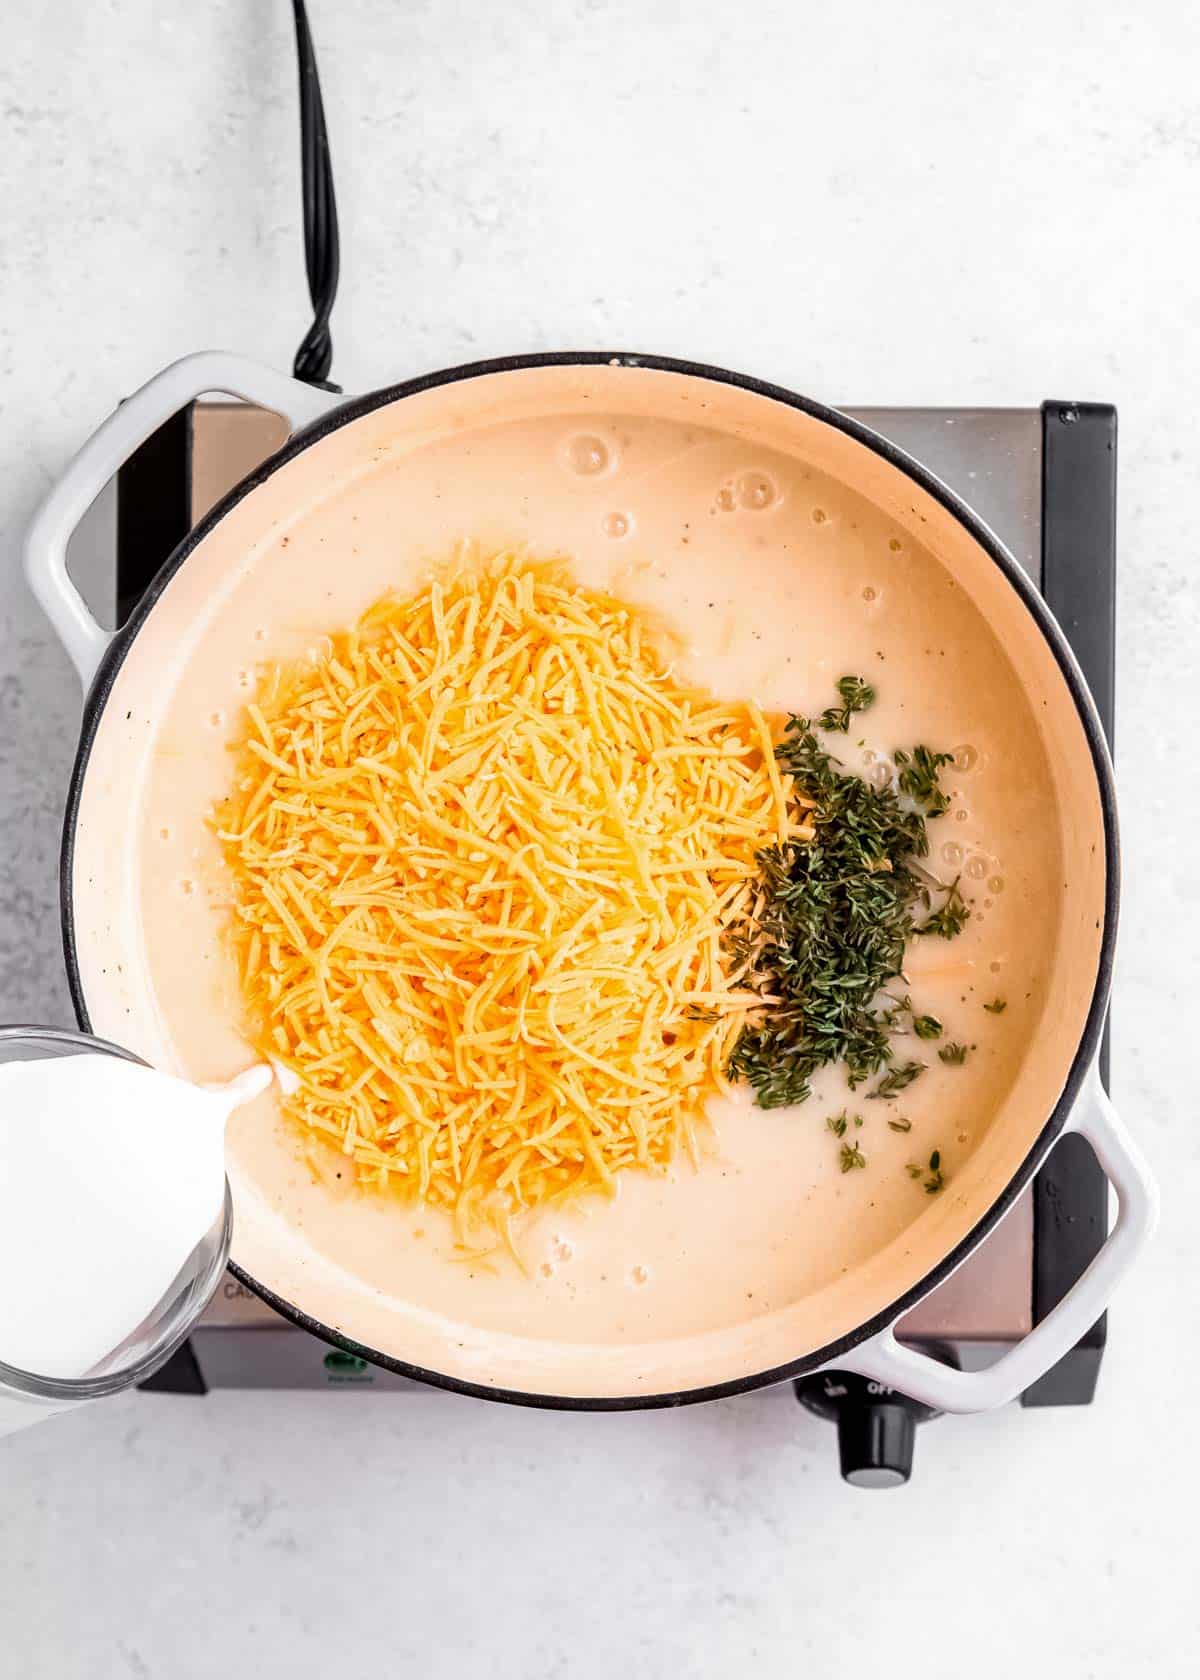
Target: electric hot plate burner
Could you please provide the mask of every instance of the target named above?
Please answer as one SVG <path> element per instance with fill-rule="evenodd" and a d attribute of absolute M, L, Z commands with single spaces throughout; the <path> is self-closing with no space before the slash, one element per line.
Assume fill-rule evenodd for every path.
<path fill-rule="evenodd" d="M 934 471 L 990 525 L 1035 580 L 1074 648 L 1111 739 L 1113 721 L 1116 414 L 1110 406 L 1051 401 L 1033 409 L 856 409 L 849 411 Z M 1107 1184 L 1086 1142 L 1071 1135 L 1061 1139 L 1031 1188 L 973 1256 L 902 1322 L 901 1335 L 941 1358 L 967 1367 L 985 1365 L 1054 1307 L 1100 1249 L 1107 1227 Z M 166 423 L 121 470 L 115 486 L 116 617 L 123 622 L 176 544 L 226 490 L 284 442 L 285 430 L 278 416 L 240 403 L 208 402 L 193 404 Z M 412 1390 L 417 1384 L 324 1344 L 287 1323 L 229 1275 L 188 1342 L 145 1387 L 194 1396 L 214 1387 Z M 850 1374 L 823 1373 L 795 1384 L 802 1405 L 837 1424 L 843 1475 L 860 1486 L 887 1486 L 908 1480 L 916 1426 L 929 1410 Z M 1092 1399 L 1107 1333 L 1103 1318 L 1062 1362 L 1022 1396 L 1025 1406 L 1084 1405 Z M 112 499 L 89 538 L 84 593 L 112 595 Z M 1107 1080 L 1107 1044 L 1101 1067 Z"/>

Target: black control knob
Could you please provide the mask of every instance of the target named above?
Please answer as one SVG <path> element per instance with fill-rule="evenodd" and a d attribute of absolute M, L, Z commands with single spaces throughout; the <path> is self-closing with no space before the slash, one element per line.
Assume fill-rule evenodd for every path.
<path fill-rule="evenodd" d="M 939 1415 L 935 1410 L 869 1378 L 851 1372 L 825 1371 L 794 1381 L 795 1396 L 806 1409 L 837 1424 L 841 1474 L 848 1483 L 865 1489 L 901 1486 L 910 1479 L 917 1425 Z"/>

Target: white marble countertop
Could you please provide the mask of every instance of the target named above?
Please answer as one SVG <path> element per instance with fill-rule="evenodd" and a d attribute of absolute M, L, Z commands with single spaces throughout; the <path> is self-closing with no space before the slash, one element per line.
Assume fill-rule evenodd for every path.
<path fill-rule="evenodd" d="M 1196 740 L 1200 629 L 1195 459 L 1200 451 L 1200 112 L 1194 87 L 1200 28 L 1194 7 L 1035 0 L 975 9 L 947 0 L 830 5 L 483 0 L 312 0 L 342 207 L 344 279 L 335 321 L 336 374 L 349 390 L 484 354 L 585 344 L 659 350 L 729 364 L 834 401 L 1031 404 L 1048 395 L 1113 400 L 1121 410 L 1118 762 L 1128 866 L 1113 1038 L 1115 1089 L 1163 1176 L 1166 1211 L 1153 1252 L 1118 1300 L 1095 1406 L 937 1422 L 921 1438 L 916 1478 L 902 1494 L 864 1495 L 838 1483 L 831 1435 L 780 1391 L 674 1415 L 540 1416 L 442 1396 L 213 1395 L 202 1401 L 133 1396 L 0 1442 L 0 1668 L 25 1680 L 382 1672 L 507 1678 L 843 1674 L 1177 1676 L 1196 1672 L 1197 1353 L 1200 1150 L 1187 1042 L 1200 895 L 1189 825 L 1200 817 Z M 0 1018 L 70 1019 L 55 921 L 58 823 L 80 704 L 74 678 L 18 577 L 19 533 L 66 457 L 121 396 L 171 357 L 217 343 L 286 367 L 305 324 L 290 9 L 281 1 L 76 0 L 23 9 L 0 66 L 0 523 Z"/>

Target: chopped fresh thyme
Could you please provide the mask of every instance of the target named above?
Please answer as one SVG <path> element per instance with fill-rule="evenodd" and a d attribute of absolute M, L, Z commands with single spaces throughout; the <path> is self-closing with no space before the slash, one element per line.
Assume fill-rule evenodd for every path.
<path fill-rule="evenodd" d="M 913 1016 L 912 1022 L 914 1033 L 923 1040 L 933 1040 L 939 1038 L 943 1030 L 941 1022 L 931 1015 Z"/>
<path fill-rule="evenodd" d="M 987 1012 L 998 1015 L 1004 1012 L 1007 1006 L 1006 1000 L 998 998 L 982 1006 Z"/>
<path fill-rule="evenodd" d="M 847 733 L 851 717 L 857 713 L 867 709 L 874 703 L 876 696 L 874 688 L 860 677 L 848 675 L 842 677 L 836 685 L 843 705 L 826 708 L 817 721 L 820 728 L 826 731 Z"/>
<path fill-rule="evenodd" d="M 945 1177 L 941 1167 L 940 1151 L 936 1149 L 930 1155 L 927 1169 L 916 1163 L 906 1163 L 906 1169 L 910 1177 L 915 1180 L 924 1178 L 924 1188 L 927 1194 L 936 1194 L 944 1188 Z"/>
<path fill-rule="evenodd" d="M 940 788 L 938 781 L 938 770 L 953 761 L 953 754 L 931 752 L 926 746 L 917 745 L 910 753 L 899 749 L 893 756 L 899 773 L 899 789 L 922 808 L 926 816 L 930 818 L 941 815 L 948 809 L 950 801 Z"/>
<path fill-rule="evenodd" d="M 893 1068 L 887 1073 L 874 1090 L 867 1093 L 868 1100 L 874 1099 L 893 1100 L 898 1093 L 908 1087 L 925 1070 L 925 1063 L 909 1062 Z"/>
<path fill-rule="evenodd" d="M 840 1159 L 841 1171 L 845 1173 L 857 1168 L 866 1168 L 867 1161 L 857 1143 L 850 1144 L 844 1143 L 841 1148 Z"/>
<path fill-rule="evenodd" d="M 878 1014 L 881 1024 L 890 1029 L 898 1024 L 904 1015 L 913 1013 L 911 1000 L 907 995 L 898 1001 L 889 995 L 879 1001 L 892 1005 Z"/>
<path fill-rule="evenodd" d="M 936 773 L 950 758 L 922 747 L 902 756 L 909 784 L 903 796 L 891 785 L 876 789 L 846 768 L 822 746 L 813 728 L 836 727 L 826 719 L 850 715 L 874 701 L 874 691 L 862 679 L 846 677 L 837 685 L 843 706 L 831 708 L 816 722 L 793 715 L 775 751 L 815 832 L 811 841 L 765 847 L 758 855 L 757 899 L 753 916 L 726 937 L 726 958 L 742 972 L 744 986 L 770 999 L 739 1034 L 729 1058 L 728 1075 L 751 1084 L 759 1107 L 769 1108 L 801 1103 L 810 1095 L 810 1079 L 823 1066 L 841 1064 L 852 1091 L 879 1073 L 884 1077 L 870 1095 L 888 1100 L 919 1076 L 924 1063 L 893 1067 L 891 1040 L 901 1015 L 910 1015 L 920 1036 L 936 1037 L 942 1029 L 933 1017 L 917 1016 L 908 997 L 899 1002 L 883 990 L 902 976 L 906 945 L 919 930 L 954 937 L 969 914 L 956 883 L 939 890 L 916 862 L 929 854 L 926 817 L 943 808 Z M 940 891 L 946 900 L 932 913 L 933 893 Z M 924 1035 L 915 1025 L 918 1020 L 930 1026 Z"/>
<path fill-rule="evenodd" d="M 713 1023 L 721 1019 L 720 1012 L 713 1008 L 693 1003 L 687 1005 L 683 1011 L 684 1018 L 700 1022 Z"/>
<path fill-rule="evenodd" d="M 948 940 L 961 932 L 970 913 L 960 891 L 957 877 L 945 890 L 946 896 L 941 906 L 926 917 L 915 929 L 916 933 L 935 935 Z"/>
<path fill-rule="evenodd" d="M 844 1137 L 847 1129 L 848 1122 L 846 1114 L 842 1113 L 841 1115 L 828 1117 L 826 1121 L 827 1128 L 838 1138 Z"/>
<path fill-rule="evenodd" d="M 895 1119 L 889 1119 L 888 1123 L 889 1129 L 899 1133 L 908 1133 L 911 1129 L 912 1123 L 910 1119 L 902 1117 Z"/>
<path fill-rule="evenodd" d="M 938 1051 L 939 1060 L 948 1065 L 961 1066 L 965 1061 L 967 1053 L 967 1045 L 955 1042 L 951 1042 Z"/>

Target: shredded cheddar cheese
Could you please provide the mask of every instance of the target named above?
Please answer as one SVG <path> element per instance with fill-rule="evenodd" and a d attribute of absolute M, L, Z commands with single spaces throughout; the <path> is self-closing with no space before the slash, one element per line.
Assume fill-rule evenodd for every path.
<path fill-rule="evenodd" d="M 352 1158 L 359 1179 L 399 1188 L 455 1212 L 462 1241 L 558 1194 L 611 1188 L 625 1167 L 662 1168 L 681 1146 L 695 1152 L 697 1123 L 747 1011 L 759 1001 L 725 971 L 722 935 L 747 912 L 758 848 L 805 832 L 789 819 L 790 778 L 779 775 L 767 722 L 753 704 L 722 702 L 673 681 L 665 635 L 629 605 L 576 585 L 566 565 L 504 554 L 445 573 L 411 598 L 384 598 L 310 662 L 266 670 L 246 717 L 233 795 L 216 817 L 234 888 L 233 936 L 245 1004 L 258 1050 L 287 1066 L 298 1081 L 287 1110 Z"/>

